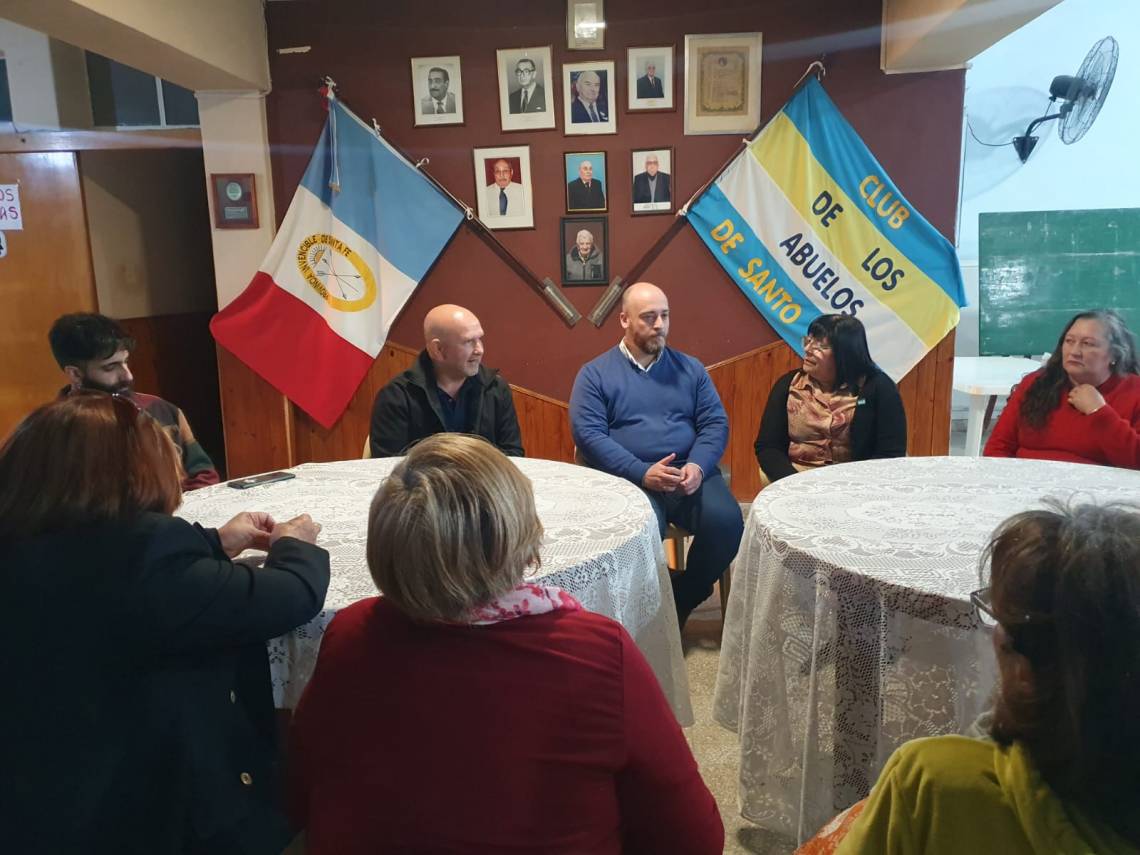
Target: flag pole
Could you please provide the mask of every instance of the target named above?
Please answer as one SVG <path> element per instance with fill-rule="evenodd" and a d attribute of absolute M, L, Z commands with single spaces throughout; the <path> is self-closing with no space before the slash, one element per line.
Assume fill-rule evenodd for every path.
<path fill-rule="evenodd" d="M 418 172 L 457 206 L 464 214 L 466 224 L 506 263 L 552 307 L 569 327 L 573 327 L 582 316 L 550 278 L 541 279 L 509 250 L 477 216 L 473 208 L 461 200 L 424 168 L 430 164 L 430 158 L 424 157 L 414 161 L 400 146 L 385 137 L 384 142 L 415 167 Z M 372 129 L 378 138 L 383 135 L 376 119 L 371 119 Z"/>
<path fill-rule="evenodd" d="M 624 277 L 615 277 L 589 314 L 589 319 L 597 328 L 603 324 L 615 305 L 628 283 L 636 282 L 638 278 L 681 230 L 691 206 L 725 171 L 740 154 L 741 149 L 735 149 L 722 165 L 689 199 L 677 212 L 674 220 L 667 229 Z M 793 88 L 793 96 L 808 75 L 815 71 L 818 79 L 826 75 L 826 53 L 810 64 Z M 752 133 L 741 140 L 742 147 L 751 144 L 772 118 L 759 124 Z"/>

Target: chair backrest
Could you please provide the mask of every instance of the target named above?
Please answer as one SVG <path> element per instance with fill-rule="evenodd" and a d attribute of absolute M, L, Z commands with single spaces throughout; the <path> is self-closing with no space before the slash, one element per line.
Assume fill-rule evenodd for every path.
<path fill-rule="evenodd" d="M 366 436 L 364 443 L 362 454 L 362 459 L 371 459 L 372 457 L 370 443 L 370 436 Z"/>

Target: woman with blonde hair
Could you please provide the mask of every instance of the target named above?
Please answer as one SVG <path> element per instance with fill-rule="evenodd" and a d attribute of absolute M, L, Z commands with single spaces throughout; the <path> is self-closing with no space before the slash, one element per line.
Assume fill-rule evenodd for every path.
<path fill-rule="evenodd" d="M 525 573 L 538 567 L 543 536 L 530 482 L 501 452 L 480 438 L 444 432 L 417 443 L 379 488 L 370 509 L 367 554 L 371 574 L 383 596 L 355 603 L 337 614 L 323 637 L 315 672 L 295 713 L 290 750 L 292 815 L 306 832 L 309 855 L 424 852 L 597 853 L 711 853 L 723 848 L 722 821 L 654 675 L 628 633 L 614 620 L 586 611 L 566 592 L 525 581 Z"/>
<path fill-rule="evenodd" d="M 6 607 L 0 630 L 0 681 L 7 693 L 0 710 L 0 729 L 6 736 L 0 762 L 0 825 L 5 852 L 109 855 L 278 855 L 291 837 L 279 799 L 273 710 L 265 642 L 315 617 L 322 605 L 329 578 L 329 554 L 313 544 L 320 527 L 306 515 L 278 525 L 265 514 L 243 513 L 214 531 L 172 516 L 182 499 L 180 453 L 161 426 L 125 396 L 78 392 L 44 406 L 27 417 L 0 448 L 0 578 Z M 230 561 L 247 547 L 269 550 L 263 569 Z"/>

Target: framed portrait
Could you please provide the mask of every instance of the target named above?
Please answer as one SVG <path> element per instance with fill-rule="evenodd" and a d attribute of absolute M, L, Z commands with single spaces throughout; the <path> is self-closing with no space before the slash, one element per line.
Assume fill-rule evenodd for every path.
<path fill-rule="evenodd" d="M 606 161 L 606 153 L 599 151 L 593 152 L 569 152 L 564 155 L 566 183 L 566 209 L 568 213 L 583 212 L 604 212 L 608 209 Z"/>
<path fill-rule="evenodd" d="M 569 135 L 611 134 L 617 133 L 615 90 L 615 65 L 613 61 L 564 63 L 562 77 L 564 109 L 564 134 Z"/>
<path fill-rule="evenodd" d="M 554 104 L 552 46 L 527 48 L 501 49 L 496 51 L 496 63 L 498 71 L 499 103 L 502 131 L 513 131 L 554 128 L 556 124 Z"/>
<path fill-rule="evenodd" d="M 534 227 L 532 187 L 529 146 L 498 147 L 478 148 L 473 149 L 475 188 L 479 218 L 489 229 L 511 229 L 530 228 Z"/>
<path fill-rule="evenodd" d="M 737 33 L 739 34 L 685 35 L 685 86 L 684 131 L 686 135 L 702 134 L 751 133 L 759 126 L 760 104 L 762 33 Z"/>
<path fill-rule="evenodd" d="M 414 57 L 410 59 L 412 80 L 414 126 L 464 124 L 460 56 L 441 56 L 437 57 Z"/>
<path fill-rule="evenodd" d="M 603 216 L 591 217 L 565 217 L 561 219 L 562 284 L 567 285 L 588 285 L 609 284 L 609 264 L 607 218 Z"/>
<path fill-rule="evenodd" d="M 675 96 L 674 65 L 675 47 L 671 45 L 659 46 L 627 48 L 627 103 L 629 111 L 666 111 L 675 110 Z"/>
<path fill-rule="evenodd" d="M 603 0 L 567 0 L 567 47 L 571 50 L 604 50 L 605 21 Z"/>
<path fill-rule="evenodd" d="M 674 195 L 675 177 L 673 147 L 661 147 L 650 149 L 634 149 L 631 153 L 632 162 L 631 167 L 632 183 L 631 194 L 633 215 L 671 213 L 676 210 Z"/>
<path fill-rule="evenodd" d="M 254 174 L 213 174 L 209 175 L 212 190 L 214 211 L 214 227 L 218 229 L 239 229 L 246 228 L 255 229 L 259 227 L 255 182 Z"/>

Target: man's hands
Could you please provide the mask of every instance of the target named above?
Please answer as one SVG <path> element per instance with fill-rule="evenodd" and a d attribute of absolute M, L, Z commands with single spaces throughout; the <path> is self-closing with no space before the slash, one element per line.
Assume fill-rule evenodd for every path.
<path fill-rule="evenodd" d="M 681 482 L 683 475 L 682 470 L 669 465 L 677 454 L 672 453 L 651 465 L 643 478 L 642 484 L 647 490 L 666 493 L 673 492 Z"/>
<path fill-rule="evenodd" d="M 316 538 L 322 527 L 307 514 L 303 514 L 286 522 L 277 524 L 269 514 L 261 512 L 242 512 L 217 529 L 223 550 L 231 559 L 247 549 L 266 550 L 281 537 L 288 536 L 310 543 L 315 543 Z"/>
<path fill-rule="evenodd" d="M 643 478 L 642 485 L 649 491 L 668 493 L 678 492 L 684 495 L 691 495 L 699 489 L 703 481 L 703 472 L 695 463 L 687 463 L 680 468 L 669 465 L 676 457 L 676 453 L 671 453 L 652 465 Z"/>
<path fill-rule="evenodd" d="M 700 487 L 703 481 L 703 472 L 697 464 L 689 462 L 685 464 L 681 471 L 683 476 L 677 486 L 677 490 L 686 496 L 695 493 Z"/>

